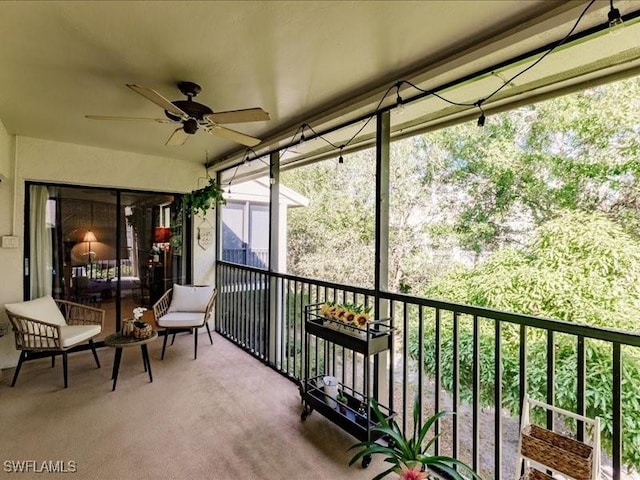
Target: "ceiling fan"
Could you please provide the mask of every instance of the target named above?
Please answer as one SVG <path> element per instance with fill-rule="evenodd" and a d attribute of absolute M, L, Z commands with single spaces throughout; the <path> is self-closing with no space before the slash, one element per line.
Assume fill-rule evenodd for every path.
<path fill-rule="evenodd" d="M 178 123 L 182 125 L 174 131 L 168 139 L 165 144 L 169 146 L 179 146 L 184 144 L 190 135 L 194 134 L 201 129 L 211 134 L 251 147 L 258 145 L 262 140 L 222 126 L 220 124 L 228 124 L 270 120 L 269 114 L 260 108 L 254 108 L 219 112 L 215 112 L 209 107 L 194 101 L 193 98 L 200 93 L 202 87 L 192 82 L 184 81 L 177 84 L 178 88 L 188 99 L 170 101 L 151 88 L 132 84 L 126 84 L 130 89 L 146 98 L 162 108 L 167 118 L 147 118 L 86 115 L 88 119 L 103 120 L 147 121 L 161 123 Z"/>

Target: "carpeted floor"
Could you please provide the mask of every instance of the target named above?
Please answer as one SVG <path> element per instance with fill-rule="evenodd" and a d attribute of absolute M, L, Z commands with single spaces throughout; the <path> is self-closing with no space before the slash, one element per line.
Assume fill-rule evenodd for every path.
<path fill-rule="evenodd" d="M 387 467 L 376 457 L 366 471 L 358 465 L 347 467 L 352 452 L 346 451 L 356 440 L 315 412 L 304 422 L 300 421 L 301 406 L 297 386 L 214 333 L 214 345 L 210 346 L 206 333 L 200 335 L 198 360 L 193 360 L 191 335 L 179 335 L 173 347 L 168 347 L 164 362 L 160 360 L 161 338 L 149 345 L 154 381 L 150 384 L 144 371 L 139 348 L 124 349 L 117 390 L 111 393 L 111 370 L 115 351 L 107 347 L 98 351 L 103 368 L 97 369 L 90 352 L 77 353 L 69 356 L 69 389 L 63 389 L 61 358 L 52 370 L 48 358 L 24 364 L 15 388 L 9 387 L 14 370 L 4 371 L 0 381 L 0 478 L 13 478 L 138 479 L 263 479 L 267 480 L 370 479 Z M 16 460 L 76 462 L 76 474 L 8 473 L 7 462 Z"/>

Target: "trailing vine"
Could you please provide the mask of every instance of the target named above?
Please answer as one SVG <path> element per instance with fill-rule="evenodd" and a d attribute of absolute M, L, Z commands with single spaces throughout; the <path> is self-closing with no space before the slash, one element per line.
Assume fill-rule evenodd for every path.
<path fill-rule="evenodd" d="M 186 209 L 187 215 L 191 216 L 191 214 L 204 214 L 211 208 L 215 207 L 216 204 L 226 204 L 226 201 L 223 196 L 223 191 L 213 178 L 209 178 L 209 182 L 205 187 L 195 190 L 188 194 L 184 195 L 183 201 Z"/>

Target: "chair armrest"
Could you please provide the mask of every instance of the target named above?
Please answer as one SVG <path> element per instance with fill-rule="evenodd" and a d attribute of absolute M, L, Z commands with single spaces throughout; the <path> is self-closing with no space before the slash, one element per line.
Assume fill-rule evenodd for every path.
<path fill-rule="evenodd" d="M 45 322 L 14 314 L 7 311 L 7 314 L 11 323 L 15 336 L 16 348 L 20 350 L 57 350 L 61 348 L 61 325 Z"/>
<path fill-rule="evenodd" d="M 102 330 L 104 327 L 105 310 L 77 303 L 64 300 L 56 300 L 56 302 L 61 309 L 68 325 L 100 325 Z"/>
<path fill-rule="evenodd" d="M 161 297 L 153 306 L 153 310 L 155 321 L 166 314 L 171 303 L 171 299 L 172 289 L 168 289 Z"/>
<path fill-rule="evenodd" d="M 211 314 L 216 301 L 217 295 L 217 288 L 214 290 L 205 310 L 204 321 L 207 322 Z"/>

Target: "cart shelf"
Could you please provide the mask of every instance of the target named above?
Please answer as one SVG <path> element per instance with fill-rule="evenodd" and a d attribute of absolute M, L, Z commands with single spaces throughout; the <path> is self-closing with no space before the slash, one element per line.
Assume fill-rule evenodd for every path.
<path fill-rule="evenodd" d="M 372 428 L 379 424 L 371 406 L 368 412 L 366 403 L 363 395 L 347 386 L 339 384 L 339 388 L 347 399 L 346 405 L 327 397 L 319 385 L 322 381 L 322 376 L 310 378 L 306 381 L 304 399 L 307 406 L 300 415 L 303 422 L 314 409 L 359 440 L 376 439 L 382 436 L 376 432 L 371 432 Z M 388 420 L 394 416 L 385 405 L 379 405 L 380 410 Z"/>
<path fill-rule="evenodd" d="M 315 305 L 307 307 L 306 332 L 328 341 L 365 355 L 373 355 L 391 348 L 391 334 L 390 319 L 378 320 L 369 322 L 366 329 L 345 325 L 341 322 L 321 316 L 318 312 L 318 306 Z"/>

